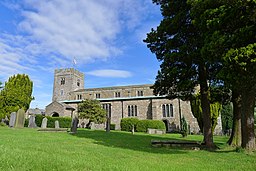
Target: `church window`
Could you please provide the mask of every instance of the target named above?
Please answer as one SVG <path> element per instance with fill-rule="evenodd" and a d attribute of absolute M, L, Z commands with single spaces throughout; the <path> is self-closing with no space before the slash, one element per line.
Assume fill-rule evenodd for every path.
<path fill-rule="evenodd" d="M 128 105 L 128 117 L 138 116 L 137 115 L 138 111 L 137 110 L 137 105 Z"/>
<path fill-rule="evenodd" d="M 82 95 L 80 94 L 77 95 L 77 100 L 81 100 L 82 99 Z"/>
<path fill-rule="evenodd" d="M 96 98 L 100 98 L 100 93 L 96 93 Z"/>
<path fill-rule="evenodd" d="M 143 96 L 143 91 L 137 91 L 137 96 Z"/>
<path fill-rule="evenodd" d="M 105 103 L 107 104 L 102 104 L 102 108 L 105 110 L 108 117 L 111 117 L 111 104 L 109 103 Z"/>
<path fill-rule="evenodd" d="M 61 80 L 61 85 L 64 85 L 65 83 L 65 77 L 62 77 Z"/>
<path fill-rule="evenodd" d="M 115 97 L 121 97 L 121 93 L 119 92 L 115 92 Z"/>
<path fill-rule="evenodd" d="M 163 104 L 162 107 L 162 111 L 163 117 L 173 117 L 173 105 L 171 104 Z"/>
<path fill-rule="evenodd" d="M 77 79 L 77 86 L 80 87 L 80 79 Z"/>

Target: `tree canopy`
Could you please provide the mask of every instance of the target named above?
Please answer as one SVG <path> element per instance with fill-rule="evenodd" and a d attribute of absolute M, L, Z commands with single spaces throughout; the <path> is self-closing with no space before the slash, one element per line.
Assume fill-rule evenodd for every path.
<path fill-rule="evenodd" d="M 87 100 L 81 101 L 83 102 L 78 105 L 78 109 L 79 117 L 82 118 L 89 119 L 90 122 L 100 123 L 104 123 L 106 120 L 106 110 L 104 110 L 101 106 L 99 101 L 97 100 L 91 100 L 85 99 Z"/>
<path fill-rule="evenodd" d="M 167 94 L 169 98 L 181 97 L 188 98 L 194 93 L 194 89 L 196 85 L 200 85 L 202 112 L 204 127 L 203 129 L 205 142 L 207 147 L 211 147 L 213 143 L 211 127 L 210 97 L 212 92 L 210 86 L 223 86 L 230 89 L 235 94 L 239 94 L 235 97 L 241 97 L 242 129 L 242 147 L 249 149 L 255 148 L 255 138 L 253 124 L 253 109 L 255 104 L 256 80 L 256 42 L 256 4 L 255 0 L 243 0 L 239 1 L 221 0 L 206 0 L 190 1 L 182 0 L 178 1 L 174 0 L 153 0 L 153 3 L 160 5 L 160 7 L 163 18 L 157 29 L 153 29 L 147 35 L 145 41 L 152 52 L 156 54 L 157 59 L 162 62 L 154 85 L 154 94 Z M 236 108 L 239 108 L 234 106 L 234 113 Z M 232 97 L 233 101 L 236 98 Z"/>
<path fill-rule="evenodd" d="M 28 75 L 22 74 L 16 74 L 18 75 L 11 76 L 5 84 L 3 89 L 1 90 L 0 95 L 0 109 L 1 117 L 9 116 L 11 112 L 15 112 L 19 109 L 21 108 L 25 110 L 25 111 L 29 108 L 30 104 L 33 99 L 32 94 L 33 87 L 33 83 L 30 79 Z"/>

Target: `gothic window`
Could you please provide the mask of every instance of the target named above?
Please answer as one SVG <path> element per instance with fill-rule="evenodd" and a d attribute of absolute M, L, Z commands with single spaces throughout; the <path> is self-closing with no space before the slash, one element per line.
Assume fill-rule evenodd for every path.
<path fill-rule="evenodd" d="M 61 85 L 64 85 L 65 83 L 65 77 L 61 77 Z"/>
<path fill-rule="evenodd" d="M 77 79 L 77 86 L 80 87 L 80 79 Z"/>
<path fill-rule="evenodd" d="M 137 96 L 143 96 L 143 91 L 137 91 Z"/>
<path fill-rule="evenodd" d="M 121 97 L 121 93 L 119 92 L 115 92 L 115 97 Z"/>
<path fill-rule="evenodd" d="M 171 104 L 163 104 L 162 107 L 162 111 L 163 117 L 173 117 L 173 105 Z"/>
<path fill-rule="evenodd" d="M 96 93 L 96 98 L 100 98 L 100 93 Z"/>
<path fill-rule="evenodd" d="M 137 109 L 137 105 L 128 105 L 128 117 L 137 116 L 138 112 Z"/>
<path fill-rule="evenodd" d="M 111 104 L 109 103 L 105 103 L 107 104 L 102 104 L 102 108 L 107 111 L 106 112 L 106 113 L 108 117 L 111 117 Z"/>

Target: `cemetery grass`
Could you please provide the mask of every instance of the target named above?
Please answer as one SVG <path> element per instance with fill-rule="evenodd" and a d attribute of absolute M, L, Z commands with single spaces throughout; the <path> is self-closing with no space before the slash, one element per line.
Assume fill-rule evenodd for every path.
<path fill-rule="evenodd" d="M 0 127 L 0 170 L 15 170 L 19 171 L 28 170 L 94 170 L 134 170 L 188 170 L 239 170 L 255 170 L 256 166 L 256 153 L 247 153 L 243 151 L 238 152 L 233 148 L 227 146 L 225 142 L 227 141 L 228 137 L 222 136 L 218 136 L 214 137 L 214 141 L 221 149 L 211 152 L 203 150 L 198 151 L 192 150 L 186 150 L 178 148 L 155 148 L 150 145 L 151 140 L 172 140 L 183 139 L 180 134 L 152 135 L 141 133 L 135 133 L 133 136 L 130 132 L 112 131 L 109 133 L 102 131 L 79 129 L 77 135 L 72 135 L 65 132 L 38 132 L 37 129 L 30 129 L 26 128 L 20 129 L 13 129 L 6 127 Z M 203 137 L 199 135 L 189 135 L 185 140 L 192 140 L 201 141 Z"/>

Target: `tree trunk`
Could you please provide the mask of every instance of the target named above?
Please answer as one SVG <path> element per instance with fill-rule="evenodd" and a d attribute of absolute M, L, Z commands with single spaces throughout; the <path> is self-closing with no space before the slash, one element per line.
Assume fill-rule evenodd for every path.
<path fill-rule="evenodd" d="M 255 95 L 254 91 L 247 91 L 245 89 L 242 93 L 242 116 L 241 120 L 242 124 L 242 148 L 244 148 L 250 151 L 251 151 L 255 149 L 255 143 L 254 124 L 254 113 L 255 99 Z"/>
<path fill-rule="evenodd" d="M 201 103 L 202 110 L 203 124 L 203 129 L 204 141 L 206 148 L 210 148 L 208 149 L 214 148 L 213 138 L 211 122 L 210 106 L 209 95 L 209 90 L 207 82 L 207 74 L 206 67 L 203 65 L 199 65 L 199 77 L 200 85 Z"/>
<path fill-rule="evenodd" d="M 241 146 L 241 111 L 241 93 L 238 93 L 238 91 L 234 90 L 232 92 L 233 111 L 233 119 L 232 132 L 230 137 L 227 143 L 232 146 Z"/>

